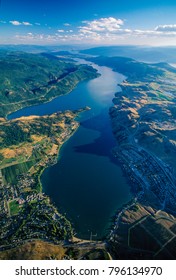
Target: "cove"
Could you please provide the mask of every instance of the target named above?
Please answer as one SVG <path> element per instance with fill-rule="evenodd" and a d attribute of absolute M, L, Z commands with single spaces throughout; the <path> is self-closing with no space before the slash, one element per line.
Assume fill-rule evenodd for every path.
<path fill-rule="evenodd" d="M 122 82 L 126 78 L 124 76 L 111 70 L 109 67 L 100 67 L 92 63 L 90 64 L 97 69 L 101 76 L 95 79 L 80 83 L 70 94 L 56 98 L 48 103 L 43 104 L 22 109 L 8 116 L 8 120 L 23 116 L 50 114 L 62 110 L 72 110 L 87 106 L 92 109 L 85 112 L 80 115 L 78 119 L 80 126 L 71 138 L 62 146 L 59 156 L 59 160 L 57 164 L 46 169 L 41 176 L 41 180 L 44 192 L 50 196 L 51 200 L 57 207 L 60 212 L 64 214 L 72 223 L 78 237 L 84 239 L 89 239 L 92 232 L 94 239 L 100 239 L 104 237 L 107 232 L 110 222 L 111 217 L 115 214 L 116 210 L 131 199 L 130 188 L 128 183 L 122 172 L 121 168 L 111 152 L 112 149 L 116 144 L 111 128 L 111 124 L 109 116 L 109 108 L 112 104 L 113 94 L 121 89 L 116 85 Z M 86 62 L 80 60 L 79 62 Z"/>

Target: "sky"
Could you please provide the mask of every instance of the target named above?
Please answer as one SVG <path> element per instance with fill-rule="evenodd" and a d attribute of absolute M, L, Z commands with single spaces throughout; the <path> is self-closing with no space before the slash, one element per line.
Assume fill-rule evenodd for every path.
<path fill-rule="evenodd" d="M 60 44 L 103 45 L 151 45 L 155 46 L 166 45 L 176 45 L 176 0 L 121 0 L 36 0 L 0 0 L 0 44 L 19 44 L 56 45 Z"/>

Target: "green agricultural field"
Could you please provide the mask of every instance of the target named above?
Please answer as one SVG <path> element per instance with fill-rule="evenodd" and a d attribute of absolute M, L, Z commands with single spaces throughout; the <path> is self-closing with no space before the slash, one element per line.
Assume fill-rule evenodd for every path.
<path fill-rule="evenodd" d="M 17 179 L 17 176 L 28 172 L 30 168 L 34 165 L 34 161 L 27 161 L 29 162 L 25 162 L 18 164 L 17 164 L 7 167 L 3 169 L 2 170 L 2 174 L 7 184 L 15 184 Z"/>

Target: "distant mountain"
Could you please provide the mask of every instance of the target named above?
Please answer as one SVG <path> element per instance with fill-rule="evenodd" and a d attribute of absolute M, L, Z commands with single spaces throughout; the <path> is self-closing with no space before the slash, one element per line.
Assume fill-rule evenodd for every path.
<path fill-rule="evenodd" d="M 154 63 L 163 61 L 166 62 L 171 63 L 175 63 L 176 61 L 176 47 L 155 47 L 125 46 L 106 46 L 102 47 L 97 47 L 84 50 L 81 51 L 81 53 L 92 55 L 105 56 L 111 57 L 118 56 L 128 57 L 141 61 Z"/>
<path fill-rule="evenodd" d="M 128 76 L 128 80 L 130 78 L 132 82 L 135 78 L 141 81 L 145 81 L 147 78 L 147 82 L 150 76 L 152 80 L 154 76 L 162 75 L 166 66 L 169 68 L 169 66 L 167 63 L 154 64 L 150 64 L 142 62 L 137 61 L 133 59 L 125 57 L 112 57 L 98 56 L 100 57 L 96 57 L 88 58 L 88 60 L 93 62 L 101 66 L 106 66 L 112 68 L 113 70 L 118 72 L 126 76 Z M 172 67 L 170 67 L 170 68 L 173 69 L 172 73 L 176 70 Z M 163 65 L 160 68 L 159 65 Z"/>
<path fill-rule="evenodd" d="M 58 51 L 60 54 L 61 55 L 66 55 L 66 53 L 70 51 L 81 50 L 85 49 L 85 46 L 79 45 L 30 45 L 22 44 L 16 45 L 10 44 L 8 45 L 0 44 L 0 50 L 16 51 L 20 51 L 32 53 L 50 52 L 52 53 L 54 52 L 57 54 Z"/>

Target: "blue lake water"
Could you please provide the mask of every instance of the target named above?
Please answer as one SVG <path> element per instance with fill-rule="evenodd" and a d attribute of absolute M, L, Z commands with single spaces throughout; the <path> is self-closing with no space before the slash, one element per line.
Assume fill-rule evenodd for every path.
<path fill-rule="evenodd" d="M 9 115 L 9 119 L 25 116 L 50 114 L 61 110 L 76 109 L 87 106 L 91 107 L 91 110 L 85 112 L 80 115 L 78 119 L 81 125 L 72 137 L 62 146 L 58 163 L 46 169 L 41 178 L 44 192 L 48 194 L 61 213 L 66 213 L 67 218 L 72 222 L 78 237 L 83 238 L 89 238 L 91 233 L 96 236 L 94 239 L 100 239 L 105 235 L 110 224 L 110 219 L 118 208 L 131 199 L 130 188 L 125 177 L 124 177 L 121 169 L 116 160 L 112 155 L 111 150 L 116 145 L 114 137 L 111 130 L 111 125 L 109 115 L 109 108 L 112 104 L 113 94 L 121 89 L 116 84 L 123 81 L 125 77 L 117 73 L 106 67 L 102 67 L 92 64 L 99 72 L 101 76 L 95 79 L 80 83 L 70 94 L 56 98 L 48 103 L 26 108 Z"/>

